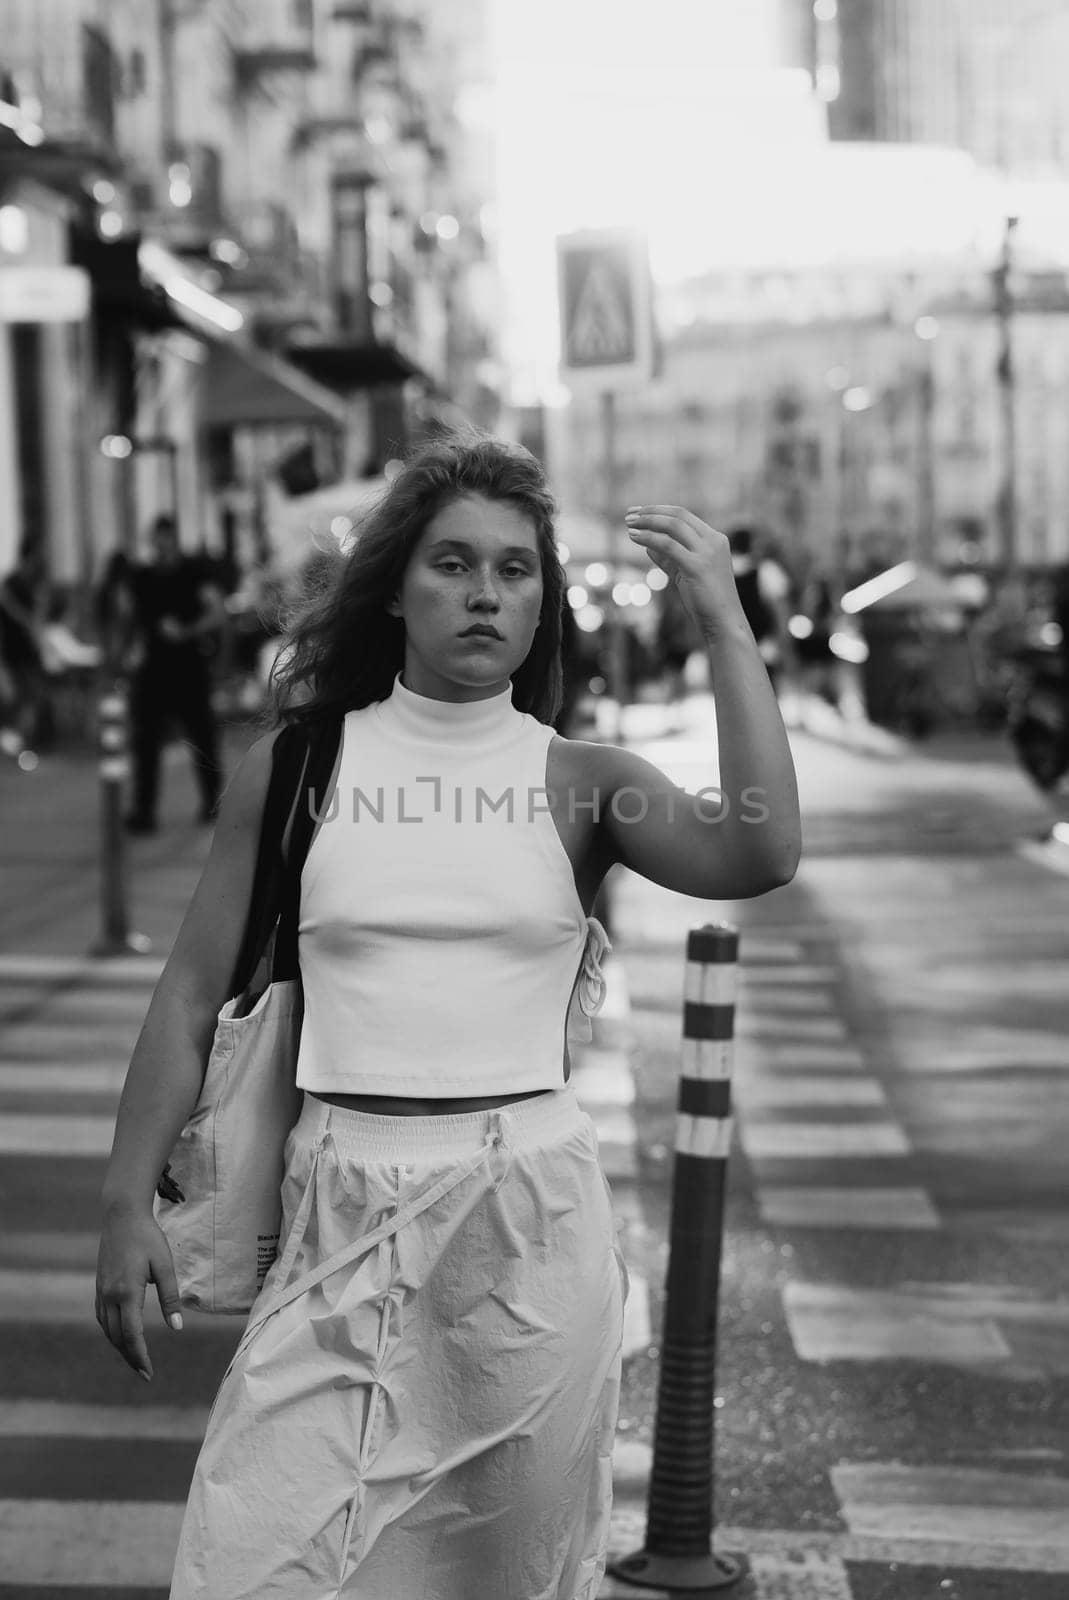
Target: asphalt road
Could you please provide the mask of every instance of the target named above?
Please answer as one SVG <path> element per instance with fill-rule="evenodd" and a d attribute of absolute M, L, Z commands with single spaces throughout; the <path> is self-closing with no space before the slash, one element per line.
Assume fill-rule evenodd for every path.
<path fill-rule="evenodd" d="M 636 1046 L 636 1101 L 652 1328 L 659 1328 L 672 1153 L 684 933 L 705 920 L 731 920 L 742 930 L 733 1091 L 738 1124 L 731 1158 L 717 1366 L 716 1522 L 719 1546 L 751 1555 L 752 1577 L 729 1592 L 809 1600 L 1063 1600 L 1069 1593 L 1069 989 L 1069 879 L 1033 858 L 1050 817 L 996 743 L 938 744 L 872 758 L 798 738 L 795 748 L 806 820 L 807 856 L 794 884 L 758 901 L 725 908 L 665 895 L 630 877 L 616 895 Z M 651 1443 L 657 1347 L 630 1363 L 625 1424 L 630 1440 Z M 684 780 L 700 774 L 703 752 L 681 739 L 649 751 Z"/>
<path fill-rule="evenodd" d="M 613 1555 L 641 1546 L 655 1409 L 679 1061 L 684 938 L 689 927 L 727 919 L 742 930 L 734 1077 L 736 1124 L 729 1176 L 717 1366 L 716 1543 L 749 1559 L 739 1600 L 1064 1600 L 1069 1593 L 1069 1185 L 1064 1154 L 1069 1134 L 1069 878 L 1035 856 L 1047 813 L 995 744 L 864 754 L 798 734 L 795 743 L 806 820 L 807 856 L 794 884 L 754 902 L 722 906 L 671 895 L 625 873 L 614 886 L 611 997 L 576 1081 L 598 1125 L 631 1278 Z M 100 966 L 81 959 L 96 930 L 91 773 L 55 762 L 48 772 L 0 778 L 0 863 L 18 892 L 0 911 L 0 1203 L 0 1596 L 158 1598 L 202 1427 L 237 1330 L 192 1317 L 179 1337 L 154 1324 L 157 1382 L 139 1385 L 103 1342 L 90 1313 L 99 1184 L 118 1087 L 151 988 L 154 960 Z M 187 819 L 186 776 L 174 773 L 168 832 L 132 852 L 133 919 L 153 934 L 159 965 L 207 845 Z M 708 720 L 696 702 L 688 735 L 648 742 L 644 752 L 693 788 L 710 781 Z M 650 1593 L 606 1580 L 603 1595 Z"/>

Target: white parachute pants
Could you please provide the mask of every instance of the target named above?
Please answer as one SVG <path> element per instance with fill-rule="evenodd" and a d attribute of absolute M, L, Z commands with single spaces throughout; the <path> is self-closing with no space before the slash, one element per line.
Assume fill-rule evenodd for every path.
<path fill-rule="evenodd" d="M 287 1144 L 282 1245 L 215 1402 L 187 1504 L 171 1593 L 176 1600 L 594 1600 L 604 1573 L 612 1496 L 611 1459 L 619 1399 L 623 1310 L 628 1285 L 593 1127 L 570 1085 L 496 1110 L 440 1116 L 388 1117 L 341 1109 L 309 1096 Z"/>

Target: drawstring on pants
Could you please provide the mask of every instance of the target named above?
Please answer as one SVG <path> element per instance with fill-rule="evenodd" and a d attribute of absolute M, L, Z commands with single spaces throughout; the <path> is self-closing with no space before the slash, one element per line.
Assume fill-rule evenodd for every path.
<path fill-rule="evenodd" d="M 492 1148 L 496 1147 L 502 1152 L 503 1162 L 501 1173 L 493 1187 L 493 1192 L 497 1193 L 509 1171 L 511 1165 L 514 1141 L 515 1119 L 508 1110 L 498 1110 L 495 1114 L 496 1125 L 490 1143 Z"/>
<path fill-rule="evenodd" d="M 502 1169 L 492 1188 L 495 1194 L 503 1183 L 511 1165 L 513 1148 L 514 1118 L 507 1110 L 499 1109 L 494 1112 L 494 1126 L 478 1152 L 428 1189 L 399 1208 L 393 1217 L 287 1285 L 286 1280 L 293 1267 L 304 1236 L 313 1203 L 320 1157 L 331 1135 L 329 1126 L 314 1139 L 311 1170 L 283 1252 L 278 1262 L 277 1277 L 282 1287 L 277 1295 L 263 1306 L 254 1308 L 234 1356 L 235 1362 L 265 1321 L 313 1287 L 370 1252 L 448 1194 L 482 1165 L 490 1163 L 496 1151 L 501 1150 Z"/>

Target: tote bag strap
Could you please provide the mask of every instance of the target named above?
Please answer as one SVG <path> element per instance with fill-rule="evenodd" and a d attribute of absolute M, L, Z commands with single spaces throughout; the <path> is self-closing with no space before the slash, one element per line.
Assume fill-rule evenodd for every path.
<path fill-rule="evenodd" d="M 272 748 L 272 768 L 262 816 L 253 884 L 243 937 L 229 987 L 230 996 L 243 995 L 256 973 L 278 918 L 284 872 L 281 842 L 308 754 L 308 738 L 305 729 L 297 724 L 289 724 L 280 730 Z"/>
<path fill-rule="evenodd" d="M 334 716 L 311 725 L 308 734 L 307 760 L 302 770 L 290 814 L 292 822 L 278 906 L 278 921 L 272 964 L 272 982 L 299 977 L 298 934 L 302 870 L 324 805 L 336 762 L 342 731 L 342 718 Z"/>

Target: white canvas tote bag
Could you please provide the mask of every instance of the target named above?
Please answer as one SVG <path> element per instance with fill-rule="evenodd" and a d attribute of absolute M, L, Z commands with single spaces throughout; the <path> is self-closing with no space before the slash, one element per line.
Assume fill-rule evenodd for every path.
<path fill-rule="evenodd" d="M 322 796 L 334 767 L 341 722 L 308 732 L 290 724 L 276 738 L 249 914 L 231 989 L 233 996 L 220 1010 L 199 1099 L 180 1134 L 157 1189 L 152 1209 L 172 1251 L 182 1305 L 205 1312 L 249 1311 L 277 1254 L 281 1225 L 281 1188 L 286 1140 L 299 1115 L 302 1096 L 294 1081 L 304 1004 L 297 955 L 300 878 Z M 292 817 L 290 848 L 284 861 L 281 851 L 288 817 Z"/>

